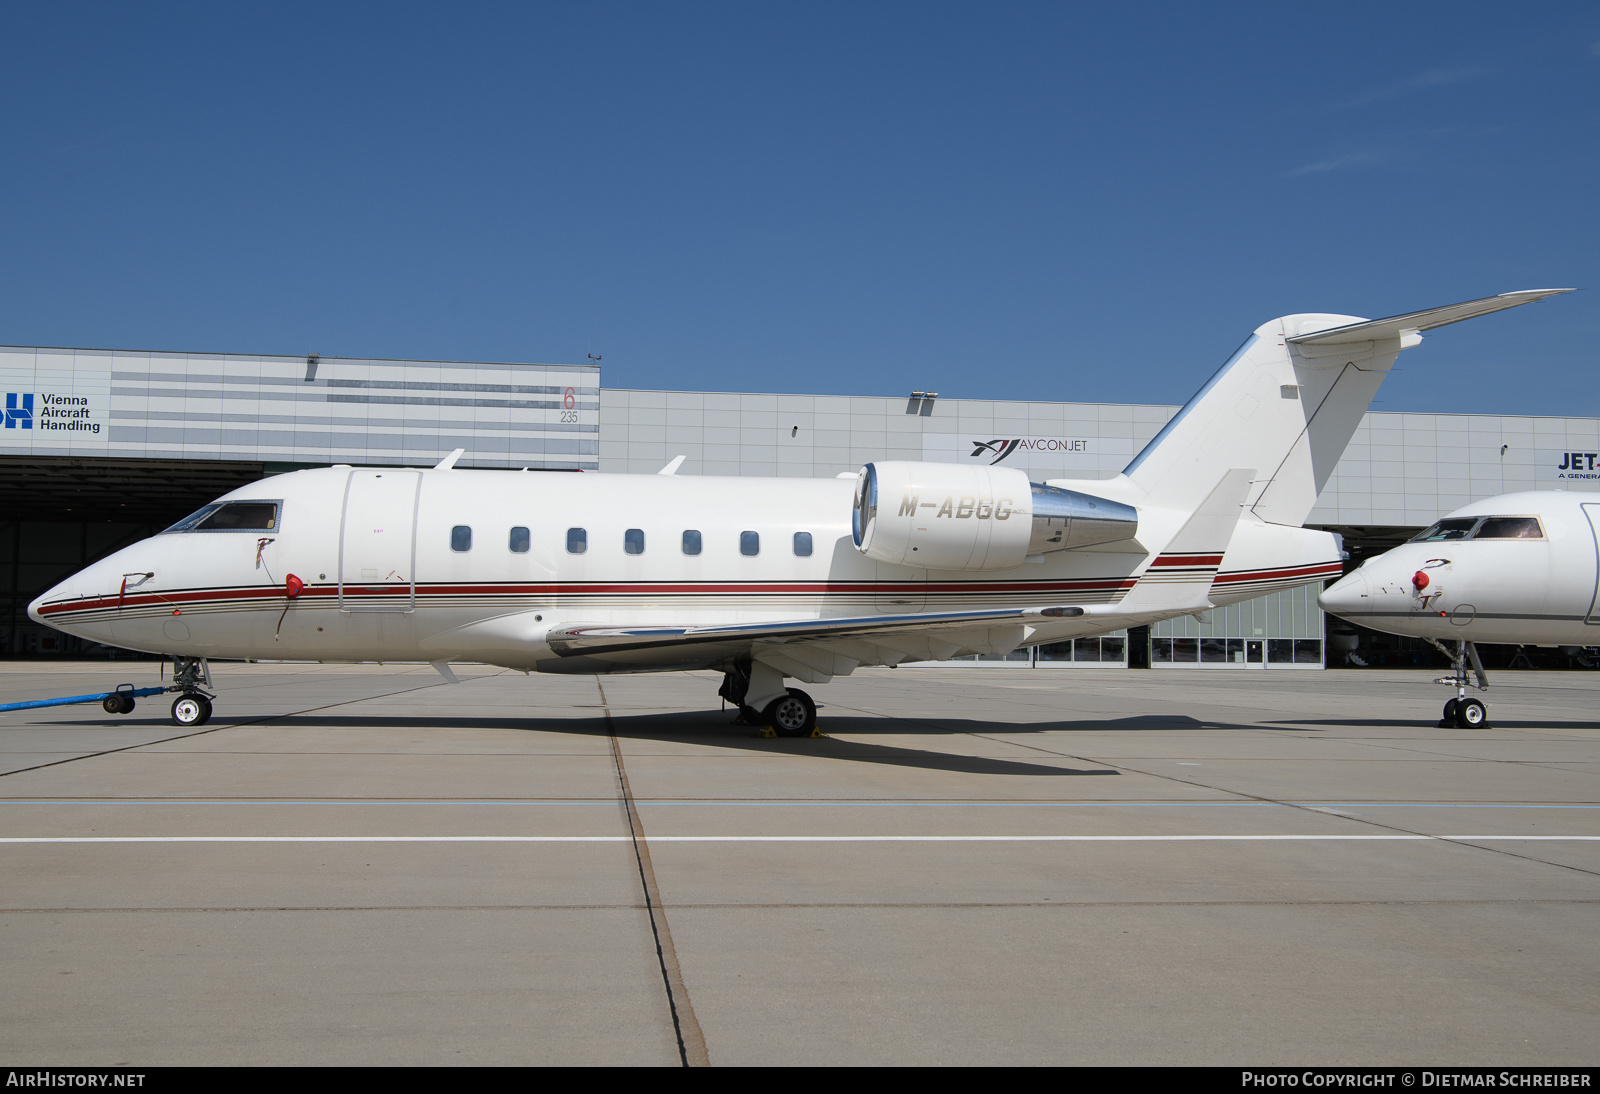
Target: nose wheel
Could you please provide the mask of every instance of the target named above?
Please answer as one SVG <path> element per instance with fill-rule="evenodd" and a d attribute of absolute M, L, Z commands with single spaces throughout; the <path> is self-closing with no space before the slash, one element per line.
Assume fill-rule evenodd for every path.
<path fill-rule="evenodd" d="M 1440 678 L 1435 682 L 1456 688 L 1458 694 L 1444 703 L 1439 728 L 1479 729 L 1488 728 L 1486 707 L 1479 699 L 1466 697 L 1466 691 L 1469 686 L 1485 691 L 1489 685 L 1473 643 L 1461 641 L 1453 652 L 1436 640 L 1429 639 L 1430 643 L 1452 659 L 1453 675 Z"/>
<path fill-rule="evenodd" d="M 1487 713 L 1485 705 L 1477 699 L 1469 698 L 1457 703 L 1455 714 L 1455 724 L 1458 728 L 1467 729 L 1487 728 Z"/>
<path fill-rule="evenodd" d="M 206 696 L 198 694 L 181 696 L 173 702 L 171 710 L 173 722 L 182 727 L 197 727 L 208 723 L 212 713 L 212 703 Z"/>

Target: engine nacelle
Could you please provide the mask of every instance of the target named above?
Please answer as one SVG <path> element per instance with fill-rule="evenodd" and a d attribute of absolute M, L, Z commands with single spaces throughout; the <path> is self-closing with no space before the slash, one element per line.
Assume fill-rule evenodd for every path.
<path fill-rule="evenodd" d="M 1020 565 L 1026 556 L 1134 538 L 1138 517 L 1133 507 L 1072 491 L 1030 483 L 1024 473 L 1014 469 L 908 462 L 866 464 L 858 477 L 852 527 L 855 545 L 867 556 L 881 562 L 939 570 L 977 571 L 1008 570 Z"/>

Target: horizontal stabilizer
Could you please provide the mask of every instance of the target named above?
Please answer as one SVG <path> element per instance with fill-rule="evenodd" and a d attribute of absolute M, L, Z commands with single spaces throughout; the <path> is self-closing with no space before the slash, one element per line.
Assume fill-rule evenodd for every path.
<path fill-rule="evenodd" d="M 1290 343 L 1308 345 L 1358 343 L 1398 337 L 1427 330 L 1573 291 L 1569 288 L 1537 290 L 1523 290 L 1403 315 L 1334 327 L 1330 329 L 1292 336 L 1287 339 Z"/>

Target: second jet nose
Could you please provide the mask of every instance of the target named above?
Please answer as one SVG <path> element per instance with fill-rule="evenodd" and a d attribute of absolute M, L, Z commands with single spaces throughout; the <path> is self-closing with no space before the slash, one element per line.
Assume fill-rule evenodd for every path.
<path fill-rule="evenodd" d="M 1360 609 L 1362 601 L 1370 597 L 1370 586 L 1368 578 L 1362 569 L 1357 569 L 1324 590 L 1318 597 L 1318 605 L 1323 611 L 1336 616 L 1340 616 Z"/>

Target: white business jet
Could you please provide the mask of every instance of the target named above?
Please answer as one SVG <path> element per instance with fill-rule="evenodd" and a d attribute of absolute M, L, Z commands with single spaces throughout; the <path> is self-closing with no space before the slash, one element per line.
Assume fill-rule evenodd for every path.
<path fill-rule="evenodd" d="M 1335 576 L 1342 571 L 1339 537 L 1300 527 L 1399 351 L 1420 341 L 1420 331 L 1567 292 L 1536 289 L 1375 321 L 1330 314 L 1294 314 L 1261 325 L 1117 478 L 1032 483 L 1017 469 L 902 462 L 876 462 L 836 480 L 676 477 L 676 461 L 657 476 L 454 470 L 455 452 L 431 469 L 333 467 L 283 474 L 234 491 L 156 536 L 117 552 L 51 589 L 28 607 L 33 619 L 98 642 L 175 657 L 175 722 L 202 725 L 212 713 L 207 658 L 304 659 L 329 662 L 430 661 L 450 680 L 450 662 L 471 661 L 551 674 L 720 669 L 722 694 L 749 720 L 787 736 L 810 735 L 817 719 L 813 699 L 784 679 L 819 684 L 863 666 L 994 653 L 1143 625 Z"/>
<path fill-rule="evenodd" d="M 1324 611 L 1373 630 L 1425 639 L 1452 660 L 1455 674 L 1440 681 L 1456 688 L 1458 694 L 1446 702 L 1440 725 L 1479 728 L 1488 724 L 1485 704 L 1467 696 L 1469 661 L 1476 689 L 1489 686 L 1475 643 L 1587 646 L 1600 642 L 1600 494 L 1559 491 L 1535 491 L 1509 494 L 1476 502 L 1452 512 L 1404 545 L 1372 558 L 1321 594 L 1319 604 Z"/>

